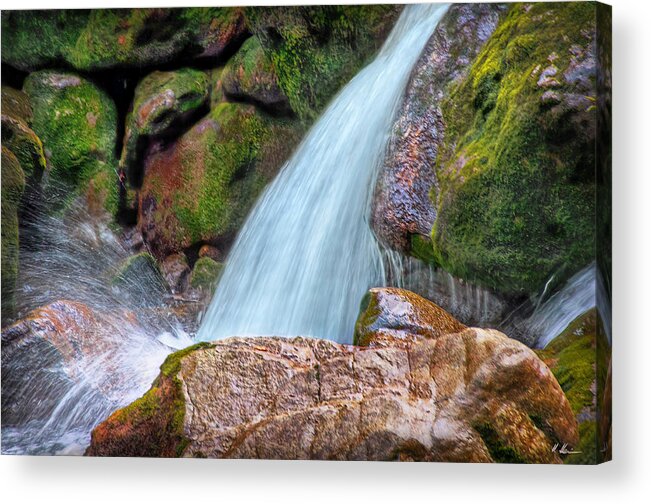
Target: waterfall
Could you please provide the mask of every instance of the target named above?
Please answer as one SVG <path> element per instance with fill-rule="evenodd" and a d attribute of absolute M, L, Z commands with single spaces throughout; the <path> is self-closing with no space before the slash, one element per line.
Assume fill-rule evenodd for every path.
<path fill-rule="evenodd" d="M 539 336 L 535 346 L 543 348 L 564 331 L 572 321 L 590 309 L 596 306 L 597 285 L 596 276 L 596 267 L 593 263 L 577 273 L 566 283 L 564 287 L 539 306 L 527 322 L 528 329 Z"/>
<path fill-rule="evenodd" d="M 211 340 L 236 335 L 312 336 L 350 343 L 360 300 L 370 286 L 386 284 L 382 254 L 368 223 L 370 204 L 376 176 L 384 155 L 396 114 L 411 71 L 447 6 L 440 4 L 407 5 L 375 60 L 360 72 L 342 89 L 262 196 L 241 231 L 229 257 L 225 270 L 197 335 L 198 340 Z"/>

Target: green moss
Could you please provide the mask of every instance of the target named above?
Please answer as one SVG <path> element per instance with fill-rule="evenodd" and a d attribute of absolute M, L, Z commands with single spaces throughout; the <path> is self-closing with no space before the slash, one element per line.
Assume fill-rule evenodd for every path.
<path fill-rule="evenodd" d="M 34 70 L 48 66 L 57 66 L 65 59 L 65 55 L 75 44 L 88 19 L 90 11 L 86 10 L 69 10 L 54 9 L 34 11 L 2 11 L 2 61 L 22 70 Z"/>
<path fill-rule="evenodd" d="M 115 170 L 116 112 L 115 107 L 111 99 L 90 82 L 72 73 L 63 73 L 49 70 L 31 73 L 25 81 L 24 90 L 29 95 L 33 110 L 33 130 L 41 139 L 48 157 L 51 180 L 70 186 L 78 191 L 86 186 L 89 180 L 100 171 L 111 172 Z"/>
<path fill-rule="evenodd" d="M 1 288 L 1 308 L 3 325 L 15 315 L 15 288 L 18 272 L 19 234 L 17 213 L 20 200 L 25 184 L 23 171 L 16 156 L 3 145 L 2 149 L 1 172 L 1 224 L 0 228 L 1 240 L 1 273 L 2 277 Z"/>
<path fill-rule="evenodd" d="M 496 431 L 487 423 L 475 426 L 475 430 L 479 433 L 494 462 L 499 463 L 526 463 L 526 462 L 515 449 L 505 444 L 500 438 Z"/>
<path fill-rule="evenodd" d="M 292 110 L 302 119 L 310 121 L 316 117 L 335 93 L 352 78 L 367 60 L 378 48 L 401 7 L 387 5 L 363 6 L 317 6 L 270 8 L 252 7 L 245 10 L 251 29 L 258 38 L 274 66 L 280 86 L 289 99 Z"/>
<path fill-rule="evenodd" d="M 207 73 L 194 69 L 185 68 L 168 72 L 156 71 L 149 74 L 135 88 L 132 110 L 126 120 L 127 125 L 124 145 L 120 162 L 123 167 L 130 171 L 130 178 L 134 183 L 142 178 L 142 161 L 140 157 L 144 140 L 170 133 L 184 121 L 187 122 L 187 116 L 207 105 L 209 97 L 209 79 Z"/>
<path fill-rule="evenodd" d="M 128 290 L 137 287 L 139 290 L 144 289 L 153 294 L 159 295 L 167 291 L 166 284 L 159 267 L 154 257 L 149 252 L 141 252 L 126 259 L 119 265 L 111 281 L 111 285 L 124 288 Z"/>
<path fill-rule="evenodd" d="M 565 464 L 580 465 L 598 464 L 597 453 L 598 453 L 596 425 L 596 421 L 585 421 L 579 424 L 579 442 L 578 446 L 572 448 L 572 451 L 581 452 L 577 453 L 569 454 L 564 461 Z"/>
<path fill-rule="evenodd" d="M 575 414 L 579 414 L 584 409 L 594 409 L 594 394 L 592 390 L 595 379 L 596 347 L 596 314 L 594 308 L 574 321 L 556 338 L 543 350 L 538 351 L 538 355 L 549 364 L 550 368 L 566 395 Z"/>
<path fill-rule="evenodd" d="M 594 140 L 583 134 L 572 120 L 572 112 L 544 107 L 541 103 L 542 89 L 537 85 L 541 70 L 550 65 L 549 57 L 559 69 L 557 76 L 560 82 L 555 91 L 561 94 L 577 92 L 573 84 L 565 83 L 561 76 L 570 63 L 572 46 L 588 47 L 594 27 L 594 6 L 590 3 L 560 3 L 550 4 L 514 5 L 473 63 L 467 76 L 452 88 L 442 107 L 446 128 L 446 137 L 439 156 L 437 170 L 440 190 L 431 195 L 439 210 L 432 236 L 437 262 L 454 275 L 498 290 L 503 293 L 516 295 L 539 292 L 553 273 L 557 285 L 594 257 Z M 589 124 L 594 118 L 594 113 L 579 110 L 576 114 Z"/>
<path fill-rule="evenodd" d="M 161 366 L 160 368 L 162 376 L 175 378 L 180 369 L 181 361 L 184 357 L 193 352 L 200 349 L 210 348 L 214 346 L 214 344 L 207 342 L 201 342 L 169 355 Z"/>
<path fill-rule="evenodd" d="M 298 140 L 296 124 L 284 119 L 274 119 L 258 112 L 253 106 L 236 103 L 219 103 L 210 114 L 179 139 L 173 147 L 148 160 L 147 176 L 141 192 L 145 207 L 154 209 L 146 214 L 147 224 L 156 234 L 150 241 L 156 242 L 156 253 L 162 256 L 202 241 L 210 241 L 233 233 L 239 228 L 259 194 L 281 166 Z"/>
<path fill-rule="evenodd" d="M 216 284 L 223 269 L 223 264 L 215 261 L 208 257 L 203 257 L 198 259 L 193 268 L 190 280 L 190 284 L 192 288 L 205 290 L 206 291 L 212 291 Z"/>
<path fill-rule="evenodd" d="M 367 292 L 362 299 L 360 306 L 360 313 L 356 322 L 353 338 L 353 345 L 366 346 L 367 342 L 366 339 L 368 328 L 374 325 L 380 314 L 380 308 L 377 302 L 377 298 L 371 292 Z"/>
<path fill-rule="evenodd" d="M 21 120 L 12 116 L 3 114 L 2 117 L 2 145 L 10 149 L 16 156 L 26 176 L 35 180 L 40 180 L 46 167 L 46 161 L 42 143 L 39 137 Z"/>
<path fill-rule="evenodd" d="M 118 66 L 150 66 L 169 62 L 183 55 L 188 56 L 199 55 L 212 43 L 221 43 L 224 47 L 229 41 L 229 37 L 235 33 L 241 16 L 238 9 L 226 8 L 191 8 L 187 9 L 98 9 L 92 11 L 86 25 L 72 48 L 68 51 L 67 59 L 76 69 L 93 70 Z"/>
<path fill-rule="evenodd" d="M 596 423 L 594 419 L 596 412 L 596 400 L 595 395 L 597 374 L 596 365 L 597 354 L 596 341 L 597 336 L 596 327 L 597 319 L 596 310 L 592 309 L 576 319 L 556 338 L 544 349 L 537 351 L 539 357 L 545 361 L 563 389 L 575 415 L 579 421 L 579 445 L 571 448 L 582 453 L 570 454 L 564 462 L 572 464 L 596 463 L 597 453 Z"/>
<path fill-rule="evenodd" d="M 427 237 L 417 234 L 412 234 L 410 239 L 411 247 L 410 251 L 411 255 L 431 265 L 436 265 L 436 256 L 434 253 L 432 241 Z"/>

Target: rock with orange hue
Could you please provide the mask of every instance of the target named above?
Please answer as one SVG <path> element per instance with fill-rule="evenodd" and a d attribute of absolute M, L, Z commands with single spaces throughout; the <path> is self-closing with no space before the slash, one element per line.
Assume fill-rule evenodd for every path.
<path fill-rule="evenodd" d="M 505 10 L 505 4 L 454 4 L 439 23 L 412 73 L 400 114 L 393 130 L 392 142 L 378 179 L 373 205 L 372 225 L 379 238 L 392 248 L 405 252 L 414 252 L 413 235 L 421 237 L 428 241 L 436 215 L 436 211 L 430 199 L 430 192 L 436 183 L 435 165 L 440 144 L 443 140 L 444 128 L 440 106 L 451 83 L 466 73 L 470 64 L 498 24 L 500 12 Z"/>
<path fill-rule="evenodd" d="M 168 72 L 155 71 L 145 77 L 136 87 L 132 109 L 127 118 L 124 142 L 120 163 L 127 172 L 131 184 L 138 187 L 142 184 L 143 172 L 142 157 L 151 140 L 164 137 L 173 137 L 178 134 L 199 115 L 206 112 L 209 98 L 209 78 L 203 71 L 186 68 Z"/>
<path fill-rule="evenodd" d="M 232 99 L 254 103 L 269 112 L 278 115 L 288 115 L 292 113 L 288 98 L 280 87 L 274 66 L 256 37 L 252 37 L 245 42 L 236 55 L 228 61 L 221 76 L 221 82 L 226 96 Z"/>
<path fill-rule="evenodd" d="M 373 289 L 369 294 L 360 320 L 367 329 L 360 339 L 370 346 L 349 346 L 312 338 L 232 338 L 191 347 L 168 357 L 150 391 L 129 406 L 114 413 L 93 431 L 87 456 L 173 456 L 231 458 L 452 461 L 457 462 L 521 462 L 560 463 L 562 454 L 552 448 L 557 442 L 575 446 L 578 440 L 577 424 L 571 406 L 549 368 L 529 348 L 497 331 L 464 327 L 450 315 L 420 297 L 401 289 Z"/>
<path fill-rule="evenodd" d="M 420 460 L 470 462 L 561 462 L 560 456 L 551 449 L 556 441 L 574 444 L 577 437 L 576 422 L 566 398 L 547 366 L 528 348 L 496 331 L 468 328 L 458 333 L 442 335 L 435 339 L 417 339 L 399 347 L 371 348 L 346 346 L 323 340 L 304 338 L 232 338 L 187 349 L 169 357 L 150 391 L 131 405 L 114 413 L 94 430 L 87 456 L 170 456 L 236 458 L 372 460 Z"/>
<path fill-rule="evenodd" d="M 94 356 L 104 354 L 110 357 L 117 346 L 113 337 L 114 327 L 88 307 L 80 303 L 62 300 L 35 310 L 27 316 L 2 331 L 2 422 L 7 425 L 17 424 L 26 419 L 46 419 L 73 385 L 82 379 L 82 365 Z M 105 380 L 106 374 L 83 376 L 89 381 L 88 386 L 109 393 L 111 389 L 110 380 Z M 119 321 L 125 327 L 138 324 L 132 314 Z M 108 359 L 107 366 L 119 364 Z"/>
<path fill-rule="evenodd" d="M 447 312 L 433 303 L 408 290 L 396 288 L 372 288 L 364 297 L 361 304 L 361 311 L 356 324 L 354 339 L 355 344 L 363 346 L 394 346 L 404 341 L 412 341 L 423 338 L 433 339 L 445 334 L 461 332 L 466 327 Z"/>

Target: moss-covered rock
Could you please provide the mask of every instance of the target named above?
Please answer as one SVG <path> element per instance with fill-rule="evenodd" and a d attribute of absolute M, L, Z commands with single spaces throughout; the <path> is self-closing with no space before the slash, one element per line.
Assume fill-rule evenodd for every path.
<path fill-rule="evenodd" d="M 430 191 L 436 184 L 436 174 L 434 168 L 444 134 L 445 126 L 442 118 L 441 104 L 454 84 L 466 76 L 471 64 L 495 29 L 507 8 L 506 4 L 470 3 L 452 4 L 439 22 L 412 71 L 397 119 L 393 127 L 391 139 L 383 165 L 379 171 L 372 205 L 371 224 L 376 235 L 386 246 L 406 254 L 410 254 L 431 264 L 435 262 L 430 236 L 436 217 L 436 210 L 430 196 Z"/>
<path fill-rule="evenodd" d="M 30 74 L 25 81 L 24 90 L 30 98 L 33 110 L 33 130 L 42 140 L 49 166 L 50 180 L 76 188 L 82 188 L 98 172 L 104 172 L 117 181 L 115 155 L 116 129 L 117 122 L 115 104 L 106 94 L 89 81 L 73 73 L 45 70 Z M 113 188 L 117 192 L 117 182 Z"/>
<path fill-rule="evenodd" d="M 437 262 L 454 275 L 514 295 L 539 292 L 553 273 L 557 285 L 594 258 L 595 144 L 595 5 L 591 3 L 515 4 L 476 58 L 467 76 L 455 85 L 442 105 L 443 118 L 446 126 L 445 137 L 437 162 L 438 189 L 432 195 L 438 210 L 432 236 Z"/>
<path fill-rule="evenodd" d="M 183 350 L 168 357 L 150 391 L 131 405 L 116 412 L 94 429 L 87 454 L 111 456 L 169 456 L 229 458 L 349 460 L 401 460 L 424 461 L 561 463 L 563 455 L 552 450 L 555 442 L 577 444 L 577 424 L 569 405 L 551 372 L 530 349 L 494 330 L 467 329 L 459 333 L 441 335 L 436 340 L 415 338 L 405 345 L 379 348 L 354 347 L 316 338 L 234 337 Z"/>
<path fill-rule="evenodd" d="M 141 252 L 126 259 L 119 265 L 111 280 L 111 284 L 114 288 L 118 289 L 127 296 L 135 303 L 140 306 L 153 306 L 162 303 L 162 296 L 168 292 L 167 284 L 157 263 L 153 256 L 146 252 Z"/>
<path fill-rule="evenodd" d="M 10 116 L 23 121 L 27 126 L 31 126 L 33 114 L 29 98 L 25 93 L 17 89 L 8 86 L 2 85 L 1 90 L 1 94 L 2 114 Z"/>
<path fill-rule="evenodd" d="M 114 68 L 146 67 L 195 58 L 220 57 L 242 41 L 247 33 L 242 8 L 158 8 L 154 9 L 116 9 L 17 11 L 2 12 L 2 60 L 19 69 L 31 71 L 51 66 L 60 66 L 63 61 L 69 66 L 84 71 Z"/>
<path fill-rule="evenodd" d="M 223 269 L 223 263 L 220 263 L 208 257 L 201 257 L 196 262 L 193 268 L 190 280 L 190 286 L 195 289 L 199 289 L 206 292 L 211 292 L 214 288 Z"/>
<path fill-rule="evenodd" d="M 92 456 L 110 456 L 117 453 L 125 455 L 145 457 L 178 457 L 182 455 L 189 441 L 184 434 L 185 410 L 185 397 L 182 389 L 183 384 L 177 375 L 181 369 L 181 360 L 189 353 L 212 346 L 207 343 L 200 343 L 169 355 L 161 367 L 161 373 L 146 394 L 126 407 L 115 412 L 91 433 L 91 446 L 86 450 L 85 455 Z M 125 444 L 125 437 L 115 436 L 116 430 L 139 437 L 137 443 L 131 443 L 131 436 Z"/>
<path fill-rule="evenodd" d="M 127 118 L 124 144 L 120 162 L 123 167 L 127 169 L 131 184 L 138 186 L 142 183 L 142 174 L 141 157 L 149 142 L 153 138 L 172 134 L 185 123 L 207 106 L 209 95 L 209 79 L 205 72 L 186 68 L 168 72 L 156 71 L 146 76 L 136 87 L 132 109 Z"/>
<path fill-rule="evenodd" d="M 596 395 L 599 377 L 598 369 L 602 369 L 604 374 L 600 381 L 605 381 L 605 373 L 608 368 L 608 361 L 597 357 L 597 311 L 593 309 L 576 319 L 556 338 L 543 349 L 537 351 L 538 355 L 549 367 L 561 386 L 568 399 L 579 424 L 579 444 L 571 449 L 582 453 L 570 454 L 565 463 L 594 464 L 600 459 L 596 426 L 597 420 L 598 399 Z"/>
<path fill-rule="evenodd" d="M 40 139 L 26 123 L 21 120 L 9 115 L 2 114 L 1 118 L 2 144 L 13 152 L 18 159 L 23 170 L 26 176 L 34 180 L 40 180 L 46 167 L 46 161 L 42 143 Z"/>
<path fill-rule="evenodd" d="M 18 207 L 25 185 L 25 179 L 23 171 L 17 158 L 12 152 L 3 145 L 2 149 L 1 170 L 1 259 L 2 291 L 1 296 L 2 326 L 15 315 L 15 297 L 14 293 L 18 272 L 19 239 L 18 220 Z"/>
<path fill-rule="evenodd" d="M 258 38 L 272 64 L 278 77 L 278 84 L 288 98 L 293 111 L 302 119 L 313 120 L 336 92 L 354 76 L 361 67 L 381 45 L 402 7 L 397 5 L 370 5 L 356 6 L 348 6 L 254 7 L 246 8 L 246 16 L 252 31 Z"/>
<path fill-rule="evenodd" d="M 146 241 L 156 256 L 161 258 L 199 242 L 217 242 L 233 236 L 266 183 L 274 176 L 299 138 L 294 133 L 298 127 L 290 121 L 270 118 L 258 112 L 254 106 L 236 103 L 221 103 L 205 118 L 172 144 L 153 149 L 145 162 L 145 179 L 140 193 L 139 226 Z"/>
<path fill-rule="evenodd" d="M 245 42 L 236 55 L 228 61 L 221 76 L 221 80 L 224 91 L 229 98 L 251 102 L 275 114 L 286 115 L 292 113 L 287 97 L 279 86 L 277 76 L 272 62 L 263 49 L 257 37 L 251 37 Z"/>
<path fill-rule="evenodd" d="M 175 60 L 199 57 L 218 57 L 233 44 L 237 43 L 245 34 L 246 30 L 241 8 L 186 8 L 178 9 L 156 8 L 152 9 L 98 9 L 92 11 L 87 23 L 67 58 L 75 68 L 89 70 L 117 67 L 144 67 L 163 64 Z"/>
<path fill-rule="evenodd" d="M 66 59 L 67 54 L 75 45 L 79 36 L 86 25 L 90 14 L 89 10 L 69 10 L 54 9 L 34 11 L 2 11 L 2 61 L 20 70 L 31 71 L 50 66 L 57 66 Z"/>

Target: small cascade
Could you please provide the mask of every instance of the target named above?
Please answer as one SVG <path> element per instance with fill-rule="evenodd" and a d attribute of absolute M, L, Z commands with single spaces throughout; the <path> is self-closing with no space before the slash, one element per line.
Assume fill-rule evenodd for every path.
<path fill-rule="evenodd" d="M 381 250 L 368 224 L 369 209 L 376 176 L 382 161 L 397 111 L 412 68 L 448 6 L 439 4 L 413 4 L 405 7 L 394 28 L 374 61 L 360 72 L 342 89 L 262 196 L 243 227 L 231 252 L 224 272 L 197 336 L 199 340 L 211 340 L 236 335 L 310 336 L 350 343 L 360 300 L 369 287 L 386 284 Z"/>
<path fill-rule="evenodd" d="M 527 329 L 537 336 L 536 347 L 543 348 L 564 331 L 571 322 L 590 309 L 596 307 L 596 290 L 597 286 L 595 263 L 588 266 L 570 278 L 564 286 L 547 300 L 540 304 L 526 322 Z"/>

